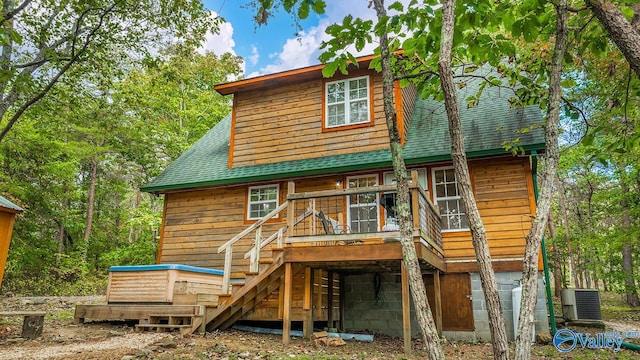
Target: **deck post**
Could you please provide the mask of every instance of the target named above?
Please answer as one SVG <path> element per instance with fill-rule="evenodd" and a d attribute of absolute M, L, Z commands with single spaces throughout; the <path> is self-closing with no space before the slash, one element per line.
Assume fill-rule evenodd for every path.
<path fill-rule="evenodd" d="M 328 292 L 327 305 L 328 311 L 327 318 L 328 328 L 332 328 L 334 327 L 333 312 L 333 295 L 334 297 L 333 288 L 334 283 L 333 276 L 334 275 L 333 271 L 328 271 Z"/>
<path fill-rule="evenodd" d="M 440 275 L 440 271 L 436 269 L 433 274 L 434 280 L 434 304 L 436 328 L 439 336 L 442 336 L 442 303 L 441 296 Z"/>
<path fill-rule="evenodd" d="M 228 294 L 231 292 L 230 283 L 230 279 L 232 260 L 232 245 L 228 245 L 225 249 L 225 253 L 224 270 L 223 274 L 222 293 L 224 294 Z"/>
<path fill-rule="evenodd" d="M 305 278 L 304 287 L 303 309 L 305 312 L 305 317 L 303 323 L 303 338 L 310 339 L 313 333 L 313 305 L 314 283 L 314 269 L 309 266 L 305 267 L 305 271 L 304 280 Z"/>
<path fill-rule="evenodd" d="M 345 328 L 345 299 L 346 295 L 345 282 L 345 278 L 344 274 L 340 273 L 339 276 L 339 312 L 339 330 L 343 331 Z"/>
<path fill-rule="evenodd" d="M 291 234 L 293 233 L 295 221 L 295 208 L 296 200 L 290 199 L 287 211 L 287 231 Z M 288 182 L 287 195 L 295 194 L 295 182 L 291 180 Z"/>
<path fill-rule="evenodd" d="M 284 283 L 285 283 L 284 289 L 283 322 L 283 344 L 290 344 L 291 316 L 291 312 L 292 290 L 292 264 L 288 262 L 285 265 Z"/>
<path fill-rule="evenodd" d="M 255 234 L 255 241 L 254 250 L 253 248 L 254 253 L 251 259 L 251 261 L 252 261 L 250 265 L 251 271 L 256 273 L 259 272 L 260 254 L 261 250 L 262 234 L 262 226 L 260 226 L 256 229 Z"/>
<path fill-rule="evenodd" d="M 419 202 L 418 179 L 418 174 L 416 170 L 412 170 L 410 174 L 411 176 L 411 181 L 413 186 L 410 189 L 411 195 L 411 211 L 414 224 L 413 225 L 414 230 L 420 230 L 420 219 Z"/>
<path fill-rule="evenodd" d="M 407 355 L 411 353 L 411 329 L 410 306 L 410 301 L 409 286 L 407 270 L 403 260 L 401 260 L 401 280 L 402 304 L 403 326 L 404 350 Z"/>

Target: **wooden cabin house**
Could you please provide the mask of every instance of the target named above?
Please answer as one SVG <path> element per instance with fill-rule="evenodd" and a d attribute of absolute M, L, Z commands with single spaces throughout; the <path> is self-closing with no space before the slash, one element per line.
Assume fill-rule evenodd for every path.
<path fill-rule="evenodd" d="M 387 129 L 383 112 L 381 75 L 367 68 L 372 57 L 365 57 L 348 74 L 323 79 L 321 65 L 216 85 L 219 94 L 232 96 L 234 110 L 142 190 L 165 196 L 158 264 L 178 264 L 222 270 L 220 288 L 216 300 L 201 311 L 208 329 L 225 328 L 243 320 L 282 322 L 285 342 L 291 325 L 302 327 L 307 336 L 315 326 L 409 337 L 416 334 L 400 243 L 394 205 L 395 189 Z M 411 206 L 414 225 L 414 239 L 437 328 L 449 338 L 478 340 L 489 339 L 488 319 L 467 220 L 460 198 L 450 158 L 450 141 L 444 104 L 419 98 L 414 87 L 395 88 L 395 101 L 406 163 L 411 175 Z M 480 80 L 469 78 L 459 94 L 471 175 L 476 199 L 485 224 L 507 321 L 511 325 L 511 290 L 521 276 L 525 240 L 535 209 L 531 154 L 544 149 L 542 130 L 519 131 L 543 122 L 540 108 L 510 108 L 508 90 L 488 87 L 475 107 L 468 107 L 464 99 L 477 91 Z M 537 310 L 539 332 L 548 326 L 543 296 Z M 504 149 L 505 142 L 516 142 L 524 152 L 515 157 Z"/>
<path fill-rule="evenodd" d="M 12 235 L 15 216 L 24 210 L 4 197 L 0 195 L 0 286 L 2 282 Z"/>

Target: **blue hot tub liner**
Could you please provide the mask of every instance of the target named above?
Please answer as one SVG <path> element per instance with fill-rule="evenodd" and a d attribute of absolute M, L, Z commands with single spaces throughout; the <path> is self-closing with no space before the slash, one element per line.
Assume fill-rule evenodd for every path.
<path fill-rule="evenodd" d="M 148 271 L 171 270 L 176 270 L 194 272 L 215 275 L 222 275 L 224 274 L 223 270 L 198 267 L 186 265 L 176 264 L 158 264 L 154 265 L 144 265 L 122 266 L 111 266 L 109 269 L 110 272 L 137 272 Z"/>

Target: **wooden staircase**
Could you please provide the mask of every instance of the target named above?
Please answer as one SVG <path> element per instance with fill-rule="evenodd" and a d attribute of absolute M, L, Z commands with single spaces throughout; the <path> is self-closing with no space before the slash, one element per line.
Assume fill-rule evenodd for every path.
<path fill-rule="evenodd" d="M 247 273 L 244 284 L 240 286 L 233 286 L 231 293 L 219 295 L 217 308 L 209 308 L 206 314 L 206 330 L 225 329 L 229 327 L 243 316 L 254 309 L 254 306 L 280 287 L 282 277 L 284 274 L 283 248 L 276 248 L 271 250 L 274 255 L 272 259 L 261 259 L 258 272 L 251 272 Z"/>
<path fill-rule="evenodd" d="M 200 310 L 194 314 L 190 315 L 162 314 L 149 314 L 148 321 L 143 321 L 135 326 L 137 330 L 148 329 L 155 329 L 159 332 L 162 332 L 166 330 L 179 329 L 182 334 L 191 334 L 199 330 L 203 330 L 203 319 L 205 312 L 205 306 L 200 306 Z"/>

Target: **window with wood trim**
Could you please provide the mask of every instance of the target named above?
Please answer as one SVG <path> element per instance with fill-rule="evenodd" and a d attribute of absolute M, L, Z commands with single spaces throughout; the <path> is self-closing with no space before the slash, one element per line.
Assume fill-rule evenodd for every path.
<path fill-rule="evenodd" d="M 250 220 L 256 220 L 261 218 L 268 214 L 272 211 L 277 208 L 279 197 L 279 185 L 276 184 L 272 185 L 266 185 L 249 187 L 248 194 L 248 205 L 247 218 Z"/>
<path fill-rule="evenodd" d="M 325 128 L 334 128 L 342 126 L 367 123 L 371 121 L 370 110 L 371 106 L 370 101 L 370 97 L 369 76 L 364 76 L 343 80 L 329 82 L 325 83 Z"/>
<path fill-rule="evenodd" d="M 377 193 L 350 194 L 347 199 L 348 209 L 348 215 L 349 225 L 352 232 L 358 233 L 375 232 L 379 231 L 379 210 L 378 212 L 379 197 Z M 356 188 L 369 187 L 378 185 L 378 177 L 375 173 L 370 175 L 364 175 L 347 177 L 347 188 Z"/>
<path fill-rule="evenodd" d="M 441 216 L 442 230 L 447 231 L 467 230 L 469 227 L 468 218 L 464 210 L 458 188 L 457 180 L 455 174 L 454 169 L 451 165 L 450 167 L 439 167 L 432 170 L 434 194 L 434 203 L 438 205 Z"/>

